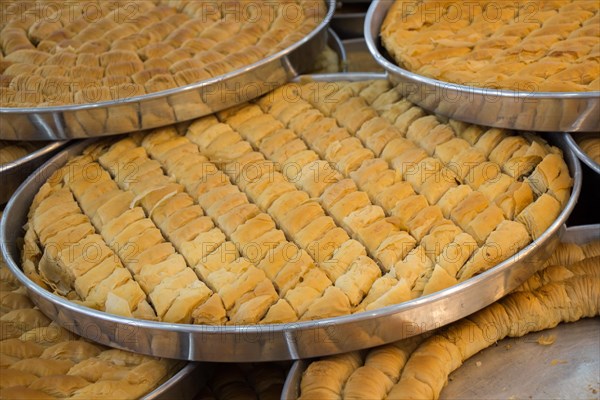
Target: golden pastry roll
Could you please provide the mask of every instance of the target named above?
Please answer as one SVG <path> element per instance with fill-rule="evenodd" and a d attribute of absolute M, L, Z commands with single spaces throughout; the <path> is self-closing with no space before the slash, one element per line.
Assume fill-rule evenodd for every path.
<path fill-rule="evenodd" d="M 282 242 L 268 250 L 267 254 L 257 265 L 257 267 L 265 272 L 266 277 L 272 281 L 288 261 L 297 259 L 301 257 L 301 253 L 305 250 L 300 250 L 293 242 Z"/>
<path fill-rule="evenodd" d="M 450 275 L 448 271 L 439 265 L 435 265 L 433 271 L 431 275 L 425 284 L 421 295 L 427 295 L 444 289 L 453 286 L 458 283 L 458 282 L 454 275 Z"/>
<path fill-rule="evenodd" d="M 237 228 L 231 236 L 231 238 L 234 242 L 239 243 L 243 246 L 253 242 L 253 238 L 257 237 L 275 228 L 275 223 L 269 214 L 261 213 L 245 222 Z"/>
<path fill-rule="evenodd" d="M 239 298 L 239 303 L 232 309 L 230 317 L 230 324 L 257 324 L 266 314 L 270 308 L 278 299 L 278 297 L 274 290 L 271 282 L 265 279 L 253 292 Z M 270 288 L 268 292 L 258 288 L 262 286 Z"/>
<path fill-rule="evenodd" d="M 360 140 L 364 142 L 378 132 L 386 128 L 390 127 L 390 123 L 385 119 L 381 117 L 374 117 L 364 123 L 356 133 L 356 137 L 360 139 Z"/>
<path fill-rule="evenodd" d="M 375 398 L 384 398 L 388 392 L 392 387 L 394 383 L 391 379 L 382 372 L 376 368 L 369 365 L 364 365 L 355 370 L 350 376 L 346 382 L 343 389 L 342 395 L 344 399 L 362 399 L 370 397 Z"/>
<path fill-rule="evenodd" d="M 281 219 L 280 226 L 292 237 L 293 237 L 312 220 L 321 216 L 325 215 L 323 209 L 319 203 L 313 200 L 309 200 L 299 205 L 285 214 Z"/>
<path fill-rule="evenodd" d="M 387 116 L 383 115 L 386 112 L 394 105 L 398 105 L 404 101 L 401 94 L 394 88 L 396 87 L 392 87 L 386 91 L 379 94 L 373 101 L 370 105 L 379 112 L 381 112 L 383 117 L 392 122 Z M 406 100 L 405 104 L 408 103 Z"/>
<path fill-rule="evenodd" d="M 366 256 L 366 249 L 361 243 L 353 239 L 349 239 L 343 243 L 333 251 L 331 258 L 325 261 L 320 262 L 319 266 L 323 269 L 331 281 L 334 281 L 346 271 L 354 260 L 359 256 Z"/>
<path fill-rule="evenodd" d="M 213 174 L 210 174 L 200 181 L 198 183 L 196 187 L 192 192 L 192 196 L 195 196 L 199 204 L 205 209 L 209 208 L 219 200 L 225 196 L 237 193 L 241 190 L 234 185 L 231 184 L 225 175 L 221 171 L 217 171 Z"/>
<path fill-rule="evenodd" d="M 301 315 L 307 310 L 311 303 L 322 296 L 327 287 L 331 286 L 332 282 L 327 277 L 320 269 L 314 268 L 310 268 L 303 273 L 302 280 L 294 287 L 289 289 L 283 295 L 296 314 Z"/>
<path fill-rule="evenodd" d="M 283 124 L 277 120 L 271 115 L 262 113 L 251 117 L 237 126 L 232 125 L 228 120 L 228 123 L 234 127 L 244 139 L 249 141 L 254 147 L 259 147 L 262 140 L 273 133 L 284 128 Z"/>
<path fill-rule="evenodd" d="M 463 229 L 466 229 L 471 221 L 488 207 L 490 203 L 488 199 L 480 192 L 474 191 L 469 194 L 459 203 L 452 209 L 450 216 L 451 220 Z"/>
<path fill-rule="evenodd" d="M 157 286 L 166 278 L 177 274 L 187 268 L 185 260 L 180 254 L 173 254 L 165 260 L 154 264 L 147 264 L 139 273 L 134 276 L 135 280 L 139 283 L 140 287 L 147 293 L 151 293 L 154 289 Z"/>
<path fill-rule="evenodd" d="M 324 200 L 323 202 L 328 209 L 328 210 L 334 218 L 338 220 L 342 220 L 352 212 L 370 205 L 370 200 L 368 196 L 365 192 L 358 191 L 354 191 L 347 194 L 338 201 L 331 205 L 327 205 Z"/>
<path fill-rule="evenodd" d="M 410 184 L 403 182 L 401 175 L 396 171 L 387 167 L 386 169 L 379 173 L 375 173 L 366 181 L 361 182 L 359 187 L 364 191 L 370 194 L 377 204 L 379 195 L 382 194 L 382 198 L 390 197 L 392 188 L 396 187 L 397 190 L 396 197 L 401 197 L 405 194 L 406 190 L 402 185 L 410 187 Z M 385 208 L 384 204 L 381 204 Z"/>
<path fill-rule="evenodd" d="M 274 277 L 273 281 L 280 295 L 285 295 L 287 291 L 295 287 L 303 278 L 302 278 L 306 271 L 313 266 L 313 261 L 306 251 L 299 251 L 294 258 L 286 261 Z"/>
<path fill-rule="evenodd" d="M 346 156 L 354 151 L 364 149 L 363 145 L 359 139 L 355 137 L 348 137 L 340 141 L 334 142 L 329 145 L 325 153 L 325 158 L 332 163 L 337 164 Z"/>
<path fill-rule="evenodd" d="M 509 176 L 503 173 L 501 173 L 493 179 L 481 184 L 477 190 L 481 193 L 485 195 L 491 202 L 497 197 L 507 192 L 508 188 L 516 181 Z"/>
<path fill-rule="evenodd" d="M 344 229 L 337 227 L 328 231 L 318 240 L 311 243 L 307 249 L 310 255 L 314 258 L 316 262 L 321 263 L 330 259 L 335 250 L 341 246 L 345 241 L 349 240 L 349 236 Z"/>
<path fill-rule="evenodd" d="M 331 210 L 337 203 L 346 198 L 353 193 L 358 191 L 355 182 L 351 179 L 343 179 L 327 187 L 320 197 L 321 202 L 326 209 Z"/>
<path fill-rule="evenodd" d="M 384 211 L 380 206 L 369 204 L 366 206 L 353 211 L 342 219 L 342 226 L 346 228 L 351 235 L 361 235 L 360 230 L 386 217 Z"/>
<path fill-rule="evenodd" d="M 319 133 L 323 133 L 327 131 L 327 126 L 331 124 L 332 120 L 335 121 L 334 119 L 324 117 L 321 111 L 315 108 L 311 108 L 293 118 L 288 124 L 288 128 L 296 132 L 299 132 L 301 137 L 311 143 L 314 141 L 308 139 L 311 137 L 315 138 L 319 136 Z"/>
<path fill-rule="evenodd" d="M 441 160 L 444 164 L 448 164 L 456 155 L 469 148 L 470 148 L 470 144 L 465 140 L 458 137 L 454 137 L 449 140 L 442 143 L 436 145 L 433 155 Z"/>
<path fill-rule="evenodd" d="M 248 204 L 248 200 L 245 194 L 246 193 L 238 192 L 223 197 L 223 199 L 212 204 L 206 211 L 208 215 L 215 216 L 218 218 L 228 213 L 232 210 L 239 206 L 243 205 Z"/>
<path fill-rule="evenodd" d="M 281 192 L 281 194 L 288 192 L 292 190 L 296 190 L 295 186 L 286 180 L 283 175 L 276 173 L 271 174 L 266 173 L 255 179 L 246 185 L 245 191 L 247 192 L 249 197 L 254 200 L 258 205 L 258 198 L 262 196 L 264 199 L 263 193 L 271 187 L 276 187 L 275 192 Z M 270 203 L 275 200 L 274 198 Z M 267 197 L 271 197 L 269 194 Z"/>
<path fill-rule="evenodd" d="M 479 246 L 482 246 L 491 232 L 504 220 L 504 217 L 501 209 L 494 204 L 490 204 L 489 206 L 469 222 L 465 229 L 465 232 L 471 235 L 477 242 Z"/>
<path fill-rule="evenodd" d="M 336 279 L 335 286 L 341 289 L 348 297 L 352 306 L 358 305 L 366 295 L 377 278 L 381 277 L 381 270 L 374 261 L 367 257 L 363 256 L 360 256 L 355 259 L 346 272 Z"/>
<path fill-rule="evenodd" d="M 227 284 L 235 281 L 244 272 L 251 268 L 256 268 L 245 258 L 240 257 L 209 274 L 205 281 L 210 288 L 217 292 L 222 287 Z"/>
<path fill-rule="evenodd" d="M 225 241 L 225 238 L 216 228 L 206 233 L 199 235 L 207 239 L 207 241 L 203 243 L 202 251 L 197 254 L 202 256 L 199 262 L 193 266 L 194 271 L 204 280 L 208 279 L 209 274 L 222 268 L 222 266 L 232 263 L 240 257 L 240 255 L 236 246 L 232 241 Z M 210 241 L 212 236 L 214 236 L 215 241 Z"/>
<path fill-rule="evenodd" d="M 421 210 L 412 218 L 406 223 L 411 234 L 419 243 L 423 237 L 428 233 L 432 226 L 436 225 L 444 219 L 440 207 L 435 205 L 426 207 Z"/>
<path fill-rule="evenodd" d="M 398 202 L 410 196 L 415 195 L 415 193 L 412 187 L 408 182 L 402 181 L 398 181 L 384 189 L 376 194 L 375 198 L 375 202 L 383 207 L 386 211 L 393 210 Z"/>
<path fill-rule="evenodd" d="M 400 282 L 403 278 L 411 289 L 419 276 L 426 271 L 433 269 L 433 263 L 427 256 L 425 249 L 421 246 L 417 246 L 407 254 L 405 258 L 397 263 L 394 267 L 395 275 Z"/>
<path fill-rule="evenodd" d="M 377 300 L 387 292 L 399 282 L 395 277 L 393 273 L 388 272 L 375 280 L 369 291 L 363 299 L 360 304 L 356 306 L 353 312 L 360 312 L 365 311 L 366 307 L 372 303 Z M 408 293 L 410 293 L 410 289 L 408 289 Z"/>
<path fill-rule="evenodd" d="M 288 126 L 292 120 L 304 112 L 311 109 L 313 107 L 307 102 L 300 99 L 298 101 L 292 103 L 288 101 L 284 100 L 280 100 L 276 103 L 274 103 L 269 112 L 269 113 L 273 115 L 281 122 L 285 125 Z"/>
<path fill-rule="evenodd" d="M 4 339 L 0 344 L 0 353 L 4 356 L 13 357 L 19 359 L 36 358 L 40 356 L 44 351 L 44 347 L 34 342 L 24 342 L 17 338 Z"/>
<path fill-rule="evenodd" d="M 416 246 L 417 240 L 405 231 L 398 231 L 391 234 L 383 240 L 375 252 L 375 256 L 380 260 L 384 266 L 392 266 L 402 259 Z"/>
<path fill-rule="evenodd" d="M 300 320 L 310 320 L 326 318 L 349 314 L 351 311 L 351 306 L 348 298 L 344 292 L 339 288 L 335 286 L 330 286 L 325 291 L 322 296 L 310 304 L 306 312 L 300 316 Z"/>
<path fill-rule="evenodd" d="M 336 224 L 331 217 L 324 215 L 311 221 L 295 235 L 295 241 L 303 248 L 310 248 L 312 243 L 318 240 L 324 236 L 327 232 L 335 228 Z"/>
<path fill-rule="evenodd" d="M 412 116 L 410 114 L 405 117 L 407 117 L 413 120 L 409 125 L 406 125 L 407 128 L 406 133 L 406 138 L 411 140 L 416 143 L 417 143 L 428 134 L 437 126 L 441 124 L 440 123 L 436 116 L 432 115 L 420 116 L 417 118 L 410 118 Z M 397 121 L 395 124 L 402 131 L 404 126 L 398 126 Z"/>
<path fill-rule="evenodd" d="M 482 151 L 478 149 L 470 147 L 455 155 L 450 162 L 448 166 L 451 168 L 460 179 L 467 180 L 471 179 L 475 171 L 475 167 L 479 166 L 485 162 L 486 158 Z M 485 164 L 486 168 L 490 169 L 489 173 L 490 177 L 494 177 L 492 168 L 486 166 L 490 164 Z"/>
<path fill-rule="evenodd" d="M 280 229 L 274 229 L 263 234 L 255 239 L 251 246 L 253 248 L 245 252 L 246 256 L 254 263 L 256 263 L 263 259 L 267 254 L 269 250 L 279 244 L 287 241 L 285 234 Z"/>
<path fill-rule="evenodd" d="M 299 133 L 302 138 L 318 153 L 325 158 L 326 151 L 332 143 L 346 139 L 351 137 L 347 129 L 339 127 L 336 120 L 332 118 L 322 116 L 318 110 L 311 109 L 306 112 L 293 119 L 289 124 L 290 128 Z M 305 129 L 296 125 L 301 123 L 296 121 L 300 119 L 302 121 L 314 121 L 307 124 Z"/>
<path fill-rule="evenodd" d="M 364 363 L 359 352 L 350 352 L 340 355 L 331 356 L 311 363 L 303 374 L 300 384 L 301 399 L 337 399 L 341 397 L 343 388 L 347 380 L 353 372 Z"/>
<path fill-rule="evenodd" d="M 234 281 L 226 283 L 218 288 L 218 293 L 221 297 L 223 304 L 228 311 L 235 305 L 237 301 L 247 293 L 253 291 L 260 284 L 267 281 L 272 291 L 273 303 L 277 297 L 277 295 L 271 282 L 267 280 L 263 271 L 255 267 L 252 266 L 240 274 L 238 278 Z"/>
<path fill-rule="evenodd" d="M 391 212 L 394 217 L 394 221 L 396 221 L 398 226 L 401 227 L 407 228 L 407 223 L 413 218 L 417 215 L 417 213 L 429 206 L 428 205 L 426 198 L 422 195 L 413 194 L 404 198 L 397 202 Z"/>
<path fill-rule="evenodd" d="M 523 209 L 523 211 L 517 215 L 516 220 L 520 222 L 526 226 L 528 231 L 534 239 L 539 238 L 545 231 L 557 218 L 561 210 L 561 205 L 555 198 L 548 194 L 544 193 L 536 200 Z"/>
<path fill-rule="evenodd" d="M 0 389 L 4 389 L 14 387 L 27 387 L 36 380 L 39 378 L 30 372 L 7 368 L 3 368 L 2 376 L 1 374 L 0 379 Z"/>
<path fill-rule="evenodd" d="M 92 222 L 95 227 L 101 231 L 103 226 L 107 223 L 118 217 L 128 210 L 134 198 L 134 194 L 130 192 L 122 192 L 112 197 L 103 204 L 97 208 L 95 215 L 92 218 Z"/>
<path fill-rule="evenodd" d="M 289 303 L 284 299 L 279 299 L 276 303 L 271 306 L 264 317 L 258 322 L 261 324 L 266 324 L 287 323 L 297 321 L 298 317 L 293 309 Z"/>
<path fill-rule="evenodd" d="M 349 99 L 341 102 L 334 108 L 332 116 L 338 120 L 343 127 L 347 128 L 350 133 L 355 134 L 365 122 L 373 118 L 377 117 L 377 112 L 369 106 L 363 98 L 359 97 L 353 97 Z"/>
<path fill-rule="evenodd" d="M 258 214 L 261 210 L 254 204 L 250 204 L 246 203 L 233 208 L 228 212 L 219 216 L 217 219 L 217 222 L 219 226 L 226 234 L 231 235 L 235 230 L 240 225 L 244 223 Z"/>
<path fill-rule="evenodd" d="M 405 100 L 402 100 L 394 105 L 382 115 L 391 122 L 398 128 L 402 136 L 406 136 L 409 126 L 418 119 L 427 115 L 423 109 L 412 104 Z"/>
<path fill-rule="evenodd" d="M 282 146 L 290 142 L 296 138 L 296 134 L 292 131 L 283 127 L 282 129 L 276 131 L 264 138 L 260 146 L 260 150 L 267 158 L 271 158 L 272 155 Z"/>
<path fill-rule="evenodd" d="M 278 164 L 282 164 L 288 159 L 300 152 L 308 150 L 306 144 L 302 139 L 298 138 L 285 144 L 272 154 L 271 159 Z"/>
<path fill-rule="evenodd" d="M 373 301 L 366 305 L 365 310 L 368 311 L 388 306 L 402 303 L 411 299 L 412 297 L 410 288 L 405 279 L 401 278 L 395 284 L 379 297 Z M 377 281 L 375 281 L 374 286 Z"/>
<path fill-rule="evenodd" d="M 484 245 L 478 249 L 464 266 L 459 271 L 457 277 L 462 281 L 467 279 L 477 274 L 485 271 L 515 254 L 528 244 L 531 239 L 526 227 L 520 222 L 505 220 L 499 224 L 495 230 L 489 235 Z"/>
<path fill-rule="evenodd" d="M 381 174 L 389 169 L 388 164 L 382 159 L 378 158 L 375 158 L 364 161 L 358 169 L 350 173 L 350 177 L 355 181 L 358 187 L 363 187 L 369 184 L 371 180 L 375 177 Z"/>

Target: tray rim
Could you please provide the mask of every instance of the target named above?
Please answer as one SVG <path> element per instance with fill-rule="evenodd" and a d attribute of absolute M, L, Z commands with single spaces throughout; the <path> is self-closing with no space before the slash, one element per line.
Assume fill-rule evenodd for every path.
<path fill-rule="evenodd" d="M 582 173 L 580 164 L 573 151 L 564 144 L 564 137 L 560 134 L 549 134 L 550 138 L 562 147 L 564 157 L 573 180 L 573 185 L 569 199 L 557 218 L 543 234 L 514 255 L 486 271 L 454 286 L 442 290 L 407 302 L 380 308 L 372 311 L 309 321 L 299 321 L 288 324 L 272 324 L 211 326 L 148 321 L 118 316 L 78 305 L 43 289 L 25 276 L 10 252 L 9 247 L 16 242 L 8 240 L 11 236 L 8 221 L 15 214 L 14 208 L 28 196 L 25 192 L 36 184 L 32 198 L 42 184 L 38 176 L 49 166 L 59 167 L 63 165 L 68 153 L 79 152 L 88 145 L 99 139 L 90 139 L 76 143 L 64 149 L 48 161 L 26 180 L 17 190 L 6 206 L 5 216 L 0 223 L 0 238 L 2 242 L 2 252 L 10 269 L 26 287 L 38 296 L 32 296 L 36 301 L 38 297 L 68 310 L 104 323 L 132 325 L 140 329 L 155 330 L 162 332 L 206 336 L 237 335 L 241 332 L 259 335 L 268 331 L 272 336 L 283 335 L 276 340 L 283 340 L 287 345 L 288 354 L 263 354 L 251 356 L 244 355 L 232 358 L 220 359 L 198 358 L 193 354 L 186 354 L 187 360 L 202 361 L 260 361 L 292 359 L 302 358 L 289 335 L 326 329 L 331 326 L 342 328 L 359 324 L 365 324 L 438 303 L 466 292 L 473 291 L 472 287 L 478 288 L 494 278 L 499 279 L 512 268 L 514 263 L 531 258 L 537 253 L 538 248 L 549 243 L 560 231 L 575 205 L 581 189 Z M 341 75 L 348 81 L 348 74 L 326 74 L 309 76 L 316 80 L 326 80 Z M 340 352 L 382 344 L 372 338 L 371 342 L 357 345 L 353 343 L 354 347 L 335 352 Z M 141 352 L 138 348 L 130 348 L 121 343 L 111 343 L 110 346 Z M 176 358 L 173 354 L 153 353 L 148 354 L 165 357 Z M 465 315 L 444 320 L 444 324 L 451 323 Z M 358 75 L 357 79 L 365 76 L 381 74 L 363 73 Z M 317 350 L 302 347 L 303 352 L 313 352 Z M 249 344 L 248 348 L 261 353 Z M 31 200 L 26 200 L 27 209 Z M 334 354 L 330 352 L 318 355 Z"/>
<path fill-rule="evenodd" d="M 327 7 L 327 12 L 321 22 L 308 34 L 298 41 L 284 49 L 281 50 L 260 60 L 224 74 L 194 83 L 178 87 L 142 95 L 117 100 L 103 101 L 95 103 L 76 104 L 56 106 L 36 107 L 0 107 L 0 115 L 5 114 L 26 114 L 37 113 L 35 114 L 47 113 L 77 111 L 108 107 L 115 105 L 124 105 L 128 104 L 155 100 L 172 95 L 200 89 L 231 78 L 237 77 L 246 73 L 249 71 L 278 59 L 294 51 L 309 41 L 316 36 L 323 30 L 329 26 L 329 22 L 333 16 L 335 9 L 335 0 L 322 0 Z"/>
<path fill-rule="evenodd" d="M 378 33 L 375 37 L 374 32 L 380 32 L 382 24 L 374 24 L 375 17 L 383 13 L 382 23 L 394 0 L 373 0 L 367 12 L 364 24 L 364 37 L 368 48 L 375 60 L 385 69 L 389 76 L 396 76 L 408 81 L 414 83 L 437 89 L 453 91 L 461 95 L 474 96 L 490 96 L 504 100 L 512 100 L 523 99 L 523 102 L 534 102 L 542 100 L 580 100 L 595 101 L 595 106 L 600 108 L 600 91 L 572 92 L 530 92 L 488 88 L 464 85 L 434 79 L 406 70 L 387 59 L 380 51 L 377 44 Z M 564 131 L 560 129 L 538 129 L 534 126 L 529 126 L 518 124 L 512 126 L 504 125 L 496 125 L 501 128 L 527 130 L 535 130 L 547 132 Z M 470 123 L 485 125 L 487 124 L 475 121 Z M 576 132 L 581 129 L 572 129 L 571 132 Z M 427 108 L 421 104 L 420 107 Z"/>
<path fill-rule="evenodd" d="M 580 160 L 584 163 L 593 171 L 597 174 L 600 174 L 600 164 L 596 163 L 579 145 L 569 132 L 565 137 L 566 142 L 571 148 Z"/>
<path fill-rule="evenodd" d="M 282 391 L 281 400 L 296 400 L 300 392 L 300 386 L 302 375 L 306 370 L 313 359 L 304 359 L 294 361 L 287 375 Z M 562 242 L 581 244 L 588 242 L 579 240 L 580 237 L 591 237 L 596 236 L 596 239 L 600 239 L 600 224 L 591 224 L 587 225 L 578 225 L 566 227 L 561 238 Z"/>

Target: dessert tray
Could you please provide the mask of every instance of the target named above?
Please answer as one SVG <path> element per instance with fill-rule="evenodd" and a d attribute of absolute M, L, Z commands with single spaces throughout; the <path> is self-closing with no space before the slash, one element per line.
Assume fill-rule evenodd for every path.
<path fill-rule="evenodd" d="M 100 346 L 74 335 L 50 320 L 35 307 L 24 289 L 9 271 L 4 261 L 0 258 L 0 322 L 2 329 L 0 340 L 2 362 L 0 368 L 0 397 L 5 398 L 73 398 L 88 399 L 108 395 L 112 398 L 128 399 L 139 398 L 150 400 L 173 398 L 191 398 L 205 381 L 206 372 L 202 364 L 164 360 Z"/>
<path fill-rule="evenodd" d="M 570 134 L 565 135 L 565 139 L 567 143 L 575 153 L 579 159 L 597 174 L 600 174 L 600 164 L 598 160 L 600 157 L 600 133 L 590 133 L 574 136 Z M 582 140 L 588 141 L 589 147 L 582 145 Z M 594 153 L 597 159 L 594 159 L 593 155 Z M 594 145 L 592 141 L 596 141 Z"/>
<path fill-rule="evenodd" d="M 396 85 L 398 90 L 411 101 L 430 111 L 459 120 L 483 125 L 509 129 L 551 132 L 567 132 L 598 131 L 600 127 L 600 91 L 571 91 L 564 85 L 567 91 L 557 92 L 538 91 L 535 83 L 523 83 L 520 90 L 508 90 L 491 86 L 472 86 L 447 82 L 422 75 L 400 67 L 381 45 L 380 36 L 386 17 L 395 1 L 374 1 L 369 8 L 365 23 L 365 37 L 369 49 L 377 61 L 387 71 L 389 79 Z M 416 3 L 407 3 L 405 9 L 414 12 L 410 16 L 399 18 L 407 24 L 411 23 L 409 30 L 418 26 L 429 17 L 446 9 L 441 5 L 432 1 L 430 14 L 418 9 Z M 441 47 L 447 48 L 448 58 L 452 57 L 452 51 L 459 51 L 470 46 L 465 41 L 483 33 L 483 28 L 474 28 L 471 37 L 463 38 L 462 45 L 446 43 L 442 33 L 452 31 L 441 26 L 440 33 L 441 37 L 428 43 L 432 46 L 439 41 Z M 455 16 L 438 15 L 436 22 L 450 26 L 463 23 Z M 470 11 L 481 9 L 476 2 L 471 5 Z M 539 5 L 535 1 L 526 4 L 535 7 Z M 497 18 L 494 21 L 497 25 L 504 20 Z M 523 28 L 524 22 L 520 20 L 518 25 Z M 543 12 L 539 9 L 538 17 L 542 17 Z M 467 68 L 460 67 L 457 74 Z M 398 31 L 404 26 L 400 21 Z M 507 39 L 517 39 L 518 34 Z M 501 37 L 495 45 L 501 45 Z M 500 9 L 500 14 L 509 10 Z M 427 47 L 425 43 L 420 51 Z M 420 54 L 418 48 L 414 54 Z"/>
<path fill-rule="evenodd" d="M 460 399 L 469 398 L 492 399 L 503 398 L 562 399 L 594 397 L 599 388 L 598 375 L 600 363 L 597 356 L 598 350 L 597 336 L 600 320 L 596 317 L 569 323 L 562 323 L 553 328 L 540 331 L 536 329 L 525 335 L 497 340 L 498 323 L 501 319 L 487 323 L 484 335 L 488 343 L 483 349 L 472 355 L 448 376 L 448 381 L 439 394 L 440 399 Z M 402 367 L 403 359 L 405 363 L 419 344 L 408 340 L 396 343 L 394 347 L 385 346 L 368 350 L 360 356 L 365 361 L 361 375 L 359 365 L 352 365 L 354 360 L 349 353 L 325 359 L 319 369 L 309 360 L 297 360 L 290 370 L 281 396 L 281 400 L 309 399 L 322 397 L 326 394 L 335 395 L 330 390 L 336 388 L 327 377 L 335 376 L 343 370 L 341 360 L 346 361 L 344 398 L 356 398 L 362 381 L 364 390 L 375 393 L 388 381 L 387 398 L 404 398 L 397 391 L 392 396 L 390 379 L 398 381 L 397 371 L 392 367 Z M 561 238 L 561 242 L 582 245 L 594 240 L 600 240 L 600 225 L 588 225 L 567 228 Z M 556 281 L 566 278 L 564 267 L 555 267 L 554 272 L 548 272 L 537 284 L 547 280 Z M 575 254 L 574 260 L 580 260 L 583 255 L 580 248 L 568 255 L 571 249 L 568 245 L 561 248 L 564 259 L 560 260 L 561 265 Z M 434 351 L 429 353 L 429 364 L 421 364 L 422 378 L 429 375 L 425 370 L 433 371 L 434 366 L 432 360 L 441 354 Z M 323 385 L 305 382 L 304 387 L 311 393 L 300 393 L 304 373 L 313 380 L 321 374 L 323 378 Z M 533 317 L 529 316 L 522 320 L 513 322 L 514 326 L 535 325 Z M 534 279 L 530 279 L 521 291 L 535 290 Z M 468 339 L 473 344 L 479 341 L 472 329 Z M 470 316 L 470 320 L 481 326 L 482 317 Z M 561 254 L 555 254 L 550 261 L 560 258 Z M 438 397 L 423 395 L 423 399 Z M 307 369 L 312 363 L 312 370 L 309 374 Z M 510 368 L 505 367 L 510 362 Z"/>
<path fill-rule="evenodd" d="M 11 140 L 61 140 L 109 135 L 153 128 L 197 118 L 255 98 L 309 70 L 326 43 L 327 27 L 335 8 L 335 1 L 306 0 L 298 3 L 275 2 L 262 4 L 239 1 L 229 3 L 167 2 L 154 3 L 146 1 L 93 4 L 77 2 L 55 7 L 55 15 L 34 24 L 35 10 L 26 11 L 33 3 L 14 3 L 7 11 L 8 20 L 3 32 L 11 51 L 1 59 L 3 84 L 1 94 L 0 123 L 3 127 L 0 138 Z M 69 20 L 71 13 L 81 11 L 81 18 Z"/>
<path fill-rule="evenodd" d="M 173 127 L 111 139 L 78 143 L 66 149 L 32 175 L 9 202 L 0 230 L 9 267 L 28 289 L 36 305 L 55 320 L 85 337 L 92 327 L 97 342 L 142 353 L 177 359 L 215 361 L 262 361 L 306 358 L 380 345 L 431 330 L 479 310 L 515 288 L 538 269 L 557 244 L 560 230 L 578 198 L 582 176 L 577 159 L 558 134 L 544 136 L 553 146 L 536 136 L 473 126 L 430 116 L 405 100 L 386 81 L 367 74 L 306 76 L 248 104 L 194 121 L 183 136 Z"/>
<path fill-rule="evenodd" d="M 6 162 L 0 163 L 0 182 L 2 189 L 0 196 L 0 204 L 5 204 L 18 187 L 35 169 L 41 165 L 60 149 L 66 145 L 66 142 L 55 142 L 46 144 L 42 143 L 38 145 L 27 144 L 23 146 L 18 142 L 2 142 L 0 151 L 9 147 L 22 149 L 14 153 L 14 157 L 7 158 Z"/>

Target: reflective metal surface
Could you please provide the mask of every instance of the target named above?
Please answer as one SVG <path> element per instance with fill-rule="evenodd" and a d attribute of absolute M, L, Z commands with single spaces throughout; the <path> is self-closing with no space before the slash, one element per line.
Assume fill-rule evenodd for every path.
<path fill-rule="evenodd" d="M 600 174 L 600 165 L 593 160 L 579 145 L 571 134 L 567 134 L 565 138 L 567 143 L 581 161 L 585 163 L 589 167 L 597 174 Z"/>
<path fill-rule="evenodd" d="M 204 116 L 244 102 L 257 97 L 285 83 L 300 73 L 308 71 L 312 68 L 314 60 L 325 47 L 327 36 L 327 27 L 335 9 L 335 0 L 327 0 L 328 11 L 323 21 L 307 36 L 293 45 L 256 63 L 214 78 L 181 87 L 140 96 L 113 101 L 86 104 L 36 108 L 16 108 L 0 107 L 0 139 L 13 140 L 42 140 L 57 141 L 76 138 L 89 138 L 155 128 Z"/>
<path fill-rule="evenodd" d="M 394 1 L 384 0 L 374 0 L 370 7 L 365 20 L 364 34 L 369 49 L 379 64 L 388 72 L 389 78 L 409 100 L 432 112 L 458 120 L 483 125 L 509 129 L 551 132 L 567 132 L 596 131 L 600 130 L 600 91 L 590 92 L 564 92 L 560 93 L 515 91 L 481 88 L 449 83 L 425 77 L 406 70 L 396 65 L 390 57 L 386 57 L 380 43 L 379 36 L 383 20 Z"/>
<path fill-rule="evenodd" d="M 173 324 L 132 319 L 109 314 L 84 307 L 57 296 L 41 288 L 27 278 L 19 268 L 20 242 L 29 207 L 39 188 L 50 174 L 65 163 L 70 156 L 80 153 L 91 141 L 78 143 L 61 152 L 26 180 L 8 204 L 0 228 L 2 251 L 9 267 L 28 290 L 32 299 L 44 313 L 62 325 L 80 335 L 100 343 L 140 353 L 185 360 L 235 362 L 290 360 L 345 352 L 384 344 L 434 329 L 459 319 L 492 303 L 519 285 L 540 267 L 553 251 L 558 241 L 559 233 L 576 203 L 581 187 L 581 168 L 575 155 L 564 143 L 563 135 L 551 134 L 546 137 L 562 149 L 574 183 L 570 198 L 557 219 L 541 237 L 513 256 L 491 269 L 464 282 L 436 293 L 403 303 L 367 312 L 320 320 L 268 325 L 212 326 Z M 334 75 L 313 76 L 317 80 L 335 76 L 353 79 L 349 75 Z M 361 74 L 354 79 L 367 79 L 374 74 Z"/>
<path fill-rule="evenodd" d="M 557 338 L 551 346 L 542 346 L 537 341 L 541 333 L 532 333 L 520 338 L 508 338 L 475 355 L 450 375 L 450 380 L 442 392 L 440 398 L 445 399 L 479 399 L 518 398 L 558 399 L 585 398 L 592 394 L 593 389 L 599 390 L 600 350 L 598 343 L 598 334 L 600 327 L 600 318 L 595 318 L 562 325 L 542 332 L 546 337 L 553 336 Z M 312 360 L 297 360 L 291 367 L 281 394 L 281 400 L 296 400 L 300 396 L 301 378 Z M 580 244 L 600 239 L 600 225 L 573 226 L 564 230 L 560 241 Z M 508 363 L 512 368 L 505 368 Z M 553 360 L 561 361 L 553 364 Z"/>
<path fill-rule="evenodd" d="M 206 383 L 208 375 L 205 364 L 195 363 L 188 363 L 174 375 L 160 386 L 142 398 L 142 400 L 157 400 L 180 399 L 193 399 Z"/>
<path fill-rule="evenodd" d="M 67 142 L 53 142 L 21 158 L 6 164 L 0 165 L 0 205 L 4 204 L 8 201 L 10 197 L 19 186 L 32 172 L 46 161 L 60 149 L 65 146 Z"/>
<path fill-rule="evenodd" d="M 335 32 L 335 31 L 330 28 L 328 30 L 328 36 L 327 45 L 337 54 L 339 58 L 339 62 L 340 72 L 347 72 L 347 56 L 345 48 L 342 41 L 339 37 Z"/>

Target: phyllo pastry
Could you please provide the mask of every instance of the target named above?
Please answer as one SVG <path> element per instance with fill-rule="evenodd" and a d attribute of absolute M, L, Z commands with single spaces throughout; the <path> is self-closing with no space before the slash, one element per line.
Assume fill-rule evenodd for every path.
<path fill-rule="evenodd" d="M 25 240 L 23 266 L 27 276 L 56 293 L 87 306 L 125 316 L 188 324 L 237 324 L 280 323 L 331 317 L 397 304 L 447 288 L 497 265 L 540 237 L 554 223 L 569 198 L 572 179 L 561 152 L 533 134 L 520 134 L 443 120 L 406 103 L 404 99 L 390 93 L 390 84 L 382 80 L 332 83 L 309 82 L 287 85 L 257 100 L 196 120 L 184 127 L 170 127 L 99 141 L 66 163 L 40 188 L 31 205 Z M 210 33 L 216 35 L 234 28 L 226 23 Z M 325 92 L 340 100 L 332 103 Z"/>

